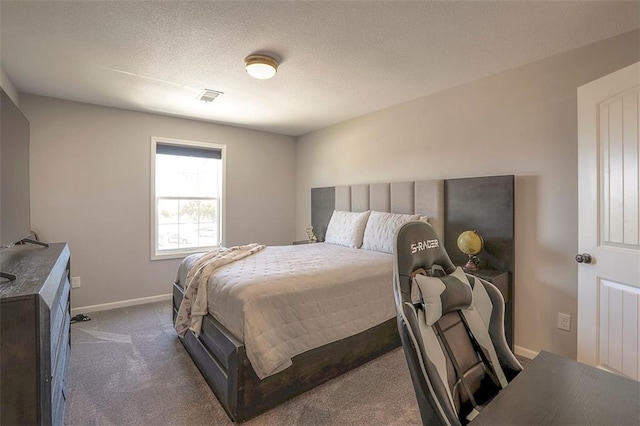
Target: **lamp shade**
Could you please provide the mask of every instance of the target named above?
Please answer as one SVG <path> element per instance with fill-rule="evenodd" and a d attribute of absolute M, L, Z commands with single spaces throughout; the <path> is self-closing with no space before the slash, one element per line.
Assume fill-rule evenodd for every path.
<path fill-rule="evenodd" d="M 277 73 L 278 63 L 274 58 L 264 55 L 251 55 L 245 58 L 245 65 L 247 73 L 252 77 L 258 79 L 267 79 L 272 78 Z"/>

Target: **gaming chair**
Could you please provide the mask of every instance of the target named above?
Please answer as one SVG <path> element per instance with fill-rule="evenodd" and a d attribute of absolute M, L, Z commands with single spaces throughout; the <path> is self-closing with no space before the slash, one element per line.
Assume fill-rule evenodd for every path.
<path fill-rule="evenodd" d="M 398 327 L 417 399 L 423 424 L 464 425 L 471 421 L 494 396 L 523 369 L 507 345 L 504 333 L 504 300 L 498 289 L 490 283 L 467 274 L 453 264 L 433 228 L 425 221 L 412 221 L 401 226 L 396 233 L 394 269 L 394 292 L 397 311 Z"/>

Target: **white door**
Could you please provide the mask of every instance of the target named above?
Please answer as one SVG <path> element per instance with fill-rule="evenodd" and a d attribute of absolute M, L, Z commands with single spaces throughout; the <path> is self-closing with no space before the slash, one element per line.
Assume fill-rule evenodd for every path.
<path fill-rule="evenodd" d="M 578 267 L 578 361 L 640 380 L 640 282 L 639 153 L 638 132 L 640 120 L 639 96 L 640 62 L 578 88 L 578 155 L 579 177 L 579 254 L 591 255 L 591 261 L 584 255 Z"/>

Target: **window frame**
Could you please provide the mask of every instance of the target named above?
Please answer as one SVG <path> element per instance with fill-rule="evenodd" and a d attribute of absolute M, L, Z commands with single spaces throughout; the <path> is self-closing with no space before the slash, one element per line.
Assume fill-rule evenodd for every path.
<path fill-rule="evenodd" d="M 191 254 L 203 252 L 204 247 L 194 247 L 171 250 L 171 252 L 158 253 L 158 225 L 157 221 L 158 213 L 158 204 L 156 196 L 156 166 L 157 144 L 189 147 L 216 150 L 220 151 L 221 157 L 221 169 L 220 173 L 222 182 L 220 190 L 219 203 L 219 246 L 224 246 L 225 240 L 225 220 L 226 170 L 226 145 L 194 141 L 160 137 L 151 137 L 150 176 L 150 203 L 149 207 L 150 215 L 150 260 L 158 260 L 183 258 Z"/>

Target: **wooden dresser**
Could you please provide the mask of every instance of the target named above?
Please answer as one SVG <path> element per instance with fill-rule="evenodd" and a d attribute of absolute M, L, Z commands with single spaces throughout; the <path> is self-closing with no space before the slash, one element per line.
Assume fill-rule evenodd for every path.
<path fill-rule="evenodd" d="M 70 253 L 67 243 L 56 243 L 47 248 L 34 245 L 19 245 L 0 251 L 0 271 L 18 276 L 15 281 L 0 280 L 0 425 L 63 424 L 66 393 L 66 380 L 70 346 Z"/>

